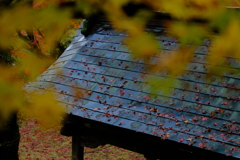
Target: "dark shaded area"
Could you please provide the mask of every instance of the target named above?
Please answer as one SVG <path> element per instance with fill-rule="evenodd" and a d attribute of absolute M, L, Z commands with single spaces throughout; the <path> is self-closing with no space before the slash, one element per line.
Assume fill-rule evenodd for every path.
<path fill-rule="evenodd" d="M 6 7 L 10 6 L 13 2 L 15 0 L 0 0 L 0 7 Z"/>
<path fill-rule="evenodd" d="M 0 48 L 0 64 L 5 65 L 10 65 L 14 63 L 15 59 L 14 58 L 10 53 L 10 49 L 6 49 Z"/>
<path fill-rule="evenodd" d="M 123 6 L 122 8 L 125 13 L 129 16 L 130 16 L 130 17 L 135 15 L 136 14 L 141 10 L 144 10 L 153 11 L 153 8 L 146 3 L 139 3 L 129 2 L 129 3 Z"/>
<path fill-rule="evenodd" d="M 94 30 L 98 21 L 98 18 L 100 14 L 101 15 L 104 15 L 100 13 L 97 15 L 93 15 L 89 17 L 83 21 L 83 28 L 81 29 L 81 33 L 86 37 L 93 33 Z"/>
<path fill-rule="evenodd" d="M 19 128 L 17 121 L 17 113 L 14 113 L 9 119 L 6 123 L 0 130 L 0 156 L 2 160 L 18 160 L 18 148 L 20 139 Z"/>

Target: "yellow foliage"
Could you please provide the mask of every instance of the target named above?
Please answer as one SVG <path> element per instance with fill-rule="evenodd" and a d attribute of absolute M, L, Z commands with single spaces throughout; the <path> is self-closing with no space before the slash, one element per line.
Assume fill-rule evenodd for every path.
<path fill-rule="evenodd" d="M 203 26 L 192 24 L 180 22 L 174 22 L 176 23 L 171 23 L 169 26 L 169 31 L 173 36 L 178 38 L 180 44 L 185 45 L 189 44 L 200 45 L 202 44 L 202 39 L 206 37 L 204 36 L 207 36 L 207 30 L 205 26 Z"/>
<path fill-rule="evenodd" d="M 125 4 L 129 1 L 128 0 L 122 1 L 117 1 L 109 0 L 109 3 L 107 3 L 103 6 L 106 13 L 108 13 L 107 15 L 110 20 L 113 24 L 116 29 L 127 32 L 129 34 L 129 38 L 128 36 L 125 41 L 128 46 L 132 51 L 134 55 L 135 56 L 141 58 L 145 58 L 149 56 L 149 55 L 153 55 L 158 52 L 158 49 L 159 45 L 152 35 L 146 33 L 145 30 L 145 26 L 147 22 L 150 18 L 151 17 L 151 13 L 145 11 L 141 11 L 137 13 L 134 17 L 131 18 L 127 16 L 126 15 L 123 11 L 121 7 L 121 6 Z"/>
<path fill-rule="evenodd" d="M 92 14 L 97 13 L 98 10 L 99 12 L 99 8 L 102 4 L 103 5 L 105 4 L 100 2 L 102 1 L 98 0 L 78 0 L 76 1 L 77 3 L 77 9 L 82 11 L 84 14 L 88 16 Z"/>
<path fill-rule="evenodd" d="M 24 95 L 22 89 L 23 84 L 20 79 L 16 76 L 16 68 L 7 68 L 3 66 L 1 66 L 0 75 L 1 75 L 0 82 L 0 100 L 1 104 L 0 107 L 0 126 L 2 126 L 7 119 L 11 114 L 17 112 L 23 105 L 24 107 Z"/>
<path fill-rule="evenodd" d="M 43 93 L 31 93 L 28 100 L 31 102 L 26 105 L 27 106 L 22 107 L 20 111 L 22 116 L 29 118 L 36 118 L 37 122 L 42 126 L 46 127 L 51 126 L 53 126 L 60 123 L 66 113 L 66 108 L 65 108 L 57 103 L 55 99 L 57 98 L 50 92 L 45 92 Z"/>
<path fill-rule="evenodd" d="M 130 35 L 126 40 L 126 42 L 128 46 L 131 50 L 135 57 L 142 58 L 147 58 L 152 55 L 153 55 L 160 51 L 159 50 L 158 47 L 159 47 L 159 43 L 150 35 L 146 33 L 141 33 L 143 34 L 134 35 Z M 142 47 L 139 47 L 140 46 Z"/>
<path fill-rule="evenodd" d="M 167 77 L 163 78 L 155 79 L 149 79 L 149 83 L 151 84 L 151 93 L 153 94 L 166 95 L 170 93 L 173 90 L 174 86 L 174 82 L 177 81 L 173 78 Z"/>
<path fill-rule="evenodd" d="M 232 56 L 236 58 L 240 59 L 240 45 L 238 44 L 240 40 L 239 34 L 238 33 L 240 29 L 240 21 L 237 19 L 233 19 L 228 26 L 222 35 L 218 36 L 213 40 L 212 45 L 213 46 L 210 51 L 211 52 L 211 56 L 208 57 L 207 61 L 213 66 L 223 64 L 224 60 L 223 57 Z"/>
<path fill-rule="evenodd" d="M 44 69 L 45 69 L 53 63 L 53 59 L 49 58 L 50 59 L 41 59 L 41 60 L 32 54 L 31 53 L 27 53 L 25 57 L 21 59 L 19 65 L 18 63 L 18 68 L 19 72 L 25 72 L 25 74 L 27 74 L 28 81 L 33 81 L 37 78 L 36 77 L 40 75 Z"/>
<path fill-rule="evenodd" d="M 16 32 L 16 30 L 24 29 L 30 31 L 32 31 L 34 26 L 35 27 L 40 28 L 44 28 L 46 31 L 45 43 L 47 43 L 50 47 L 54 47 L 54 46 L 56 42 L 64 32 L 67 25 L 70 21 L 70 15 L 69 11 L 65 10 L 60 10 L 53 7 L 50 7 L 46 9 L 42 10 L 35 10 L 28 6 L 19 6 L 15 7 L 10 10 L 4 10 L 1 15 L 0 22 L 1 27 L 0 32 L 0 47 L 5 47 L 12 46 L 13 44 L 18 46 L 18 43 L 22 42 L 20 41 L 14 41 L 14 40 L 10 38 L 13 37 Z"/>
<path fill-rule="evenodd" d="M 125 41 L 136 57 L 145 58 L 160 52 L 158 43 L 153 36 L 145 32 L 145 26 L 147 22 L 151 17 L 153 13 L 146 11 L 141 11 L 133 17 L 129 17 L 122 11 L 122 6 L 130 2 L 147 4 L 152 7 L 157 11 L 163 11 L 183 22 L 173 23 L 167 26 L 171 34 L 179 39 L 181 45 L 179 50 L 167 55 L 160 55 L 162 60 L 151 69 L 156 71 L 163 70 L 168 70 L 172 75 L 170 76 L 175 76 L 183 72 L 189 61 L 192 60 L 194 48 L 188 46 L 189 43 L 200 44 L 202 38 L 206 36 L 214 28 L 220 29 L 220 36 L 214 36 L 211 51 L 211 55 L 207 60 L 213 66 L 220 64 L 224 61 L 224 57 L 231 55 L 239 59 L 240 55 L 239 35 L 240 25 L 238 13 L 229 11 L 225 6 L 239 6 L 239 0 L 170 0 L 108 0 L 104 1 L 98 0 L 78 0 L 75 8 L 82 11 L 87 15 L 101 10 L 106 13 L 108 18 L 115 28 L 129 34 Z M 2 118 L 0 124 L 13 112 L 21 108 L 24 115 L 38 117 L 41 123 L 47 123 L 59 121 L 64 111 L 62 107 L 57 106 L 54 100 L 54 96 L 49 93 L 41 95 L 31 95 L 32 101 L 31 105 L 24 106 L 25 102 L 21 87 L 24 85 L 20 79 L 12 77 L 17 77 L 19 73 L 23 73 L 32 81 L 53 61 L 45 59 L 41 61 L 29 51 L 32 46 L 17 37 L 16 31 L 23 31 L 33 32 L 37 29 L 44 29 L 43 35 L 45 40 L 40 42 L 48 46 L 41 46 L 41 50 L 44 50 L 44 54 L 48 54 L 47 52 L 55 47 L 56 43 L 60 39 L 71 19 L 72 10 L 57 9 L 58 0 L 41 0 L 35 1 L 33 7 L 26 5 L 17 5 L 0 11 L 0 48 L 6 48 L 13 47 L 14 49 L 11 54 L 15 55 L 20 59 L 14 72 L 10 69 L 1 67 L 0 90 L 0 98 L 1 102 L 0 113 Z M 163 83 L 166 89 L 162 90 L 168 90 L 173 83 L 173 79 L 160 80 L 153 81 L 153 86 L 159 83 Z M 194 18 L 199 19 L 206 19 L 205 25 L 188 24 L 189 20 Z M 83 96 L 82 91 L 72 91 L 80 97 Z M 36 40 L 42 37 L 34 37 Z M 156 88 L 160 90 L 163 88 Z"/>
<path fill-rule="evenodd" d="M 178 50 L 171 53 L 165 54 L 161 56 L 160 61 L 151 68 L 153 70 L 161 71 L 166 70 L 172 75 L 170 76 L 176 76 L 184 71 L 189 63 L 193 58 L 193 54 L 194 48 L 193 48 L 189 46 L 181 48 Z"/>
<path fill-rule="evenodd" d="M 206 18 L 208 19 L 213 16 L 225 9 L 226 3 L 228 1 L 224 0 L 220 1 L 216 0 L 170 0 L 172 1 L 166 0 L 156 0 L 153 2 L 152 3 L 159 6 L 158 8 L 162 8 L 160 9 L 162 10 L 169 13 L 173 16 L 177 18 L 183 19 L 198 18 Z"/>
<path fill-rule="evenodd" d="M 37 12 L 32 16 L 39 20 L 35 24 L 33 23 L 32 25 L 37 27 L 38 28 L 44 28 L 45 30 L 45 36 L 44 34 L 45 44 L 52 48 L 56 48 L 55 47 L 56 42 L 60 40 L 66 30 L 65 31 L 66 26 L 70 23 L 70 14 L 68 11 L 64 10 L 60 10 L 53 8 L 48 8 L 43 11 L 39 12 Z"/>
<path fill-rule="evenodd" d="M 0 32 L 0 48 L 6 48 L 15 47 L 10 53 L 19 59 L 16 64 L 15 70 L 1 66 L 0 91 L 0 98 L 1 102 L 0 113 L 0 125 L 4 123 L 11 114 L 21 109 L 25 116 L 35 116 L 41 123 L 46 124 L 59 123 L 63 113 L 63 108 L 56 105 L 56 103 L 49 99 L 53 97 L 48 94 L 44 95 L 32 96 L 32 103 L 31 107 L 27 106 L 23 90 L 23 80 L 26 76 L 28 81 L 34 81 L 37 76 L 53 62 L 53 59 L 49 58 L 41 59 L 37 58 L 35 54 L 28 51 L 33 47 L 16 36 L 16 31 L 19 31 L 24 36 L 28 35 L 25 31 L 34 32 L 34 28 L 44 28 L 45 31 L 44 36 L 44 41 L 35 35 L 35 41 L 47 44 L 49 48 L 54 48 L 57 41 L 59 41 L 71 19 L 70 18 L 71 13 L 67 10 L 60 10 L 52 6 L 44 9 L 34 9 L 26 5 L 18 5 L 9 9 L 0 11 L 1 12 L 0 23 L 1 27 Z M 42 44 L 38 47 L 42 50 L 48 51 Z M 19 78 L 23 75 L 23 79 Z"/>

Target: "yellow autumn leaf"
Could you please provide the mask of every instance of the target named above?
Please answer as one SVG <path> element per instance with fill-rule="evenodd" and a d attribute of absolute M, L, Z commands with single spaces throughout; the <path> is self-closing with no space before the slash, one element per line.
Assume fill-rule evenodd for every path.
<path fill-rule="evenodd" d="M 142 58 L 147 58 L 152 55 L 155 55 L 158 51 L 159 53 L 159 44 L 157 40 L 152 36 L 151 35 L 146 33 L 141 33 L 143 34 L 135 35 L 130 35 L 125 41 L 129 48 L 132 52 L 135 57 Z"/>
<path fill-rule="evenodd" d="M 38 76 L 42 73 L 44 69 L 45 69 L 49 66 L 54 62 L 54 59 L 49 57 L 50 58 L 44 58 L 40 59 L 33 54 L 33 53 L 25 51 L 25 57 L 21 59 L 18 63 L 18 68 L 19 72 L 22 72 L 26 74 L 27 76 L 27 81 L 34 81 L 36 78 Z"/>
<path fill-rule="evenodd" d="M 24 107 L 24 94 L 22 90 L 22 86 L 23 84 L 19 78 L 17 76 L 17 72 L 15 67 L 8 68 L 3 66 L 0 66 L 1 70 L 0 71 L 1 76 L 0 81 L 0 99 L 1 103 L 0 110 L 0 127 L 2 126 L 9 116 L 17 112 L 23 105 Z"/>
<path fill-rule="evenodd" d="M 186 45 L 188 44 L 201 45 L 202 43 L 202 39 L 205 38 L 208 33 L 206 27 L 202 25 L 191 24 L 182 22 L 174 22 L 176 23 L 172 23 L 167 27 L 169 27 L 169 31 L 173 36 L 178 38 L 180 44 Z"/>
<path fill-rule="evenodd" d="M 172 75 L 170 76 L 176 76 L 180 74 L 181 73 L 183 73 L 189 63 L 193 58 L 194 48 L 192 48 L 189 46 L 186 47 L 186 46 L 179 49 L 168 54 L 166 54 L 162 55 L 158 62 L 153 66 L 152 66 L 151 70 L 161 71 L 166 70 Z"/>
<path fill-rule="evenodd" d="M 28 100 L 30 101 L 26 106 L 21 108 L 20 112 L 24 117 L 31 118 L 36 118 L 36 119 L 41 126 L 52 126 L 60 123 L 63 119 L 65 114 L 67 110 L 62 105 L 58 104 L 56 100 L 56 96 L 52 95 L 54 94 L 50 92 L 45 91 L 47 92 L 39 93 L 31 93 L 27 96 L 29 96 Z"/>
<path fill-rule="evenodd" d="M 218 36 L 213 40 L 212 45 L 213 46 L 210 51 L 211 52 L 211 56 L 209 56 L 207 60 L 212 66 L 222 64 L 224 60 L 223 59 L 222 57 L 232 56 L 239 59 L 240 57 L 240 47 L 238 43 L 239 43 L 240 39 L 239 35 L 237 34 L 240 28 L 240 23 L 238 19 L 233 19 L 229 25 L 227 27 L 224 33 L 220 36 Z"/>

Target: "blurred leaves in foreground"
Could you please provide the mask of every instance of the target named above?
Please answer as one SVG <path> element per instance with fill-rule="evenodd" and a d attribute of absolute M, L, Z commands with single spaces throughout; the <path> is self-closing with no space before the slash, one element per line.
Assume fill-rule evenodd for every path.
<path fill-rule="evenodd" d="M 66 109 L 62 106 L 57 104 L 55 99 L 57 98 L 50 92 L 45 92 L 44 94 L 40 93 L 30 93 L 28 98 L 29 102 L 26 103 L 25 106 L 21 107 L 20 112 L 23 117 L 30 118 L 36 118 L 37 122 L 43 126 L 46 126 L 47 124 L 47 127 L 56 125 L 56 124 L 60 122 L 64 116 L 64 114 L 66 111 Z"/>
<path fill-rule="evenodd" d="M 50 4 L 45 1 L 39 2 L 34 2 L 33 6 L 21 1 L 18 3 L 10 4 L 7 6 L 1 6 L 0 15 L 0 23 L 1 27 L 0 32 L 0 47 L 2 64 L 0 67 L 1 76 L 0 81 L 0 97 L 1 101 L 0 112 L 0 125 L 1 127 L 10 115 L 20 110 L 22 115 L 26 117 L 35 117 L 41 125 L 53 125 L 60 122 L 64 113 L 64 107 L 57 105 L 52 94 L 48 93 L 32 95 L 27 99 L 23 90 L 23 88 L 26 82 L 33 81 L 55 61 L 68 45 L 75 34 L 76 30 L 81 22 L 81 20 L 71 19 L 71 12 L 66 9 L 61 9 L 54 5 L 53 0 Z"/>
<path fill-rule="evenodd" d="M 43 117 L 38 120 L 47 123 L 57 121 L 64 110 L 57 106 L 52 100 L 47 100 L 51 97 L 48 92 L 44 95 L 32 96 L 32 106 L 27 105 L 26 99 L 22 89 L 26 82 L 32 81 L 50 65 L 61 53 L 68 44 L 70 40 L 69 38 L 74 34 L 73 30 L 79 27 L 81 21 L 73 20 L 74 14 L 79 11 L 87 16 L 101 12 L 105 13 L 116 29 L 127 32 L 129 36 L 125 42 L 133 52 L 135 57 L 146 58 L 160 52 L 159 43 L 152 35 L 145 32 L 145 26 L 150 18 L 153 16 L 152 11 L 160 11 L 169 14 L 175 21 L 165 23 L 165 27 L 169 30 L 169 36 L 177 38 L 181 49 L 170 55 L 163 55 L 161 61 L 151 69 L 158 70 L 168 70 L 172 77 L 182 73 L 188 64 L 193 59 L 194 46 L 201 44 L 202 40 L 207 38 L 213 42 L 207 48 L 209 56 L 207 60 L 213 66 L 220 65 L 226 61 L 221 57 L 231 56 L 238 59 L 240 58 L 240 48 L 238 44 L 240 40 L 239 32 L 240 28 L 239 11 L 232 7 L 239 7 L 240 0 L 171 0 L 108 0 L 104 1 L 100 0 L 40 0 L 36 1 L 14 0 L 10 2 L 0 1 L 0 8 L 0 48 L 1 54 L 0 58 L 9 63 L 8 67 L 1 65 L 0 92 L 1 105 L 0 110 L 1 117 L 0 124 L 12 113 L 20 109 L 28 116 L 32 115 L 38 117 Z M 130 3 L 137 5 L 144 5 L 143 9 L 138 10 L 130 16 L 122 9 Z M 209 73 L 214 72 L 217 68 L 211 67 Z M 155 79 L 153 85 L 158 84 Z M 228 5 L 234 9 L 229 9 Z M 193 48 L 189 48 L 190 44 Z"/>

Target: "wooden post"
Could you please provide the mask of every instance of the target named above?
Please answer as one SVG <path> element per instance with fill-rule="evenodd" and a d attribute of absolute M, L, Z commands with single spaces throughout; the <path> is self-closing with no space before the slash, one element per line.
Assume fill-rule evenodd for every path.
<path fill-rule="evenodd" d="M 78 135 L 76 136 L 72 136 L 72 160 L 84 160 L 84 147 L 81 146 L 80 141 L 80 136 Z"/>
<path fill-rule="evenodd" d="M 144 155 L 144 156 L 146 159 L 147 160 L 156 160 L 158 159 L 148 156 Z M 161 158 L 161 160 L 162 160 L 162 159 Z"/>

